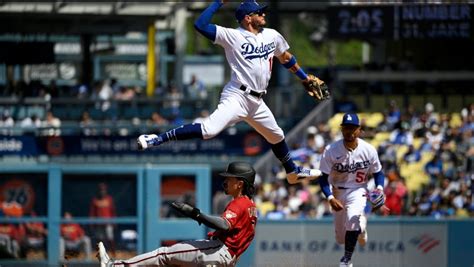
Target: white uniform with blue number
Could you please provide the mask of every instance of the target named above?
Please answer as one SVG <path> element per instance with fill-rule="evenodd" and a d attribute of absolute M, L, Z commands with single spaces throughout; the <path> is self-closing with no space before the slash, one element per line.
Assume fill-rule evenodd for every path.
<path fill-rule="evenodd" d="M 264 137 L 270 144 L 276 144 L 284 139 L 284 134 L 281 128 L 277 124 L 275 119 L 271 111 L 261 98 L 249 94 L 249 89 L 259 93 L 267 92 L 266 91 L 271 75 L 274 57 L 280 55 L 289 49 L 289 45 L 280 33 L 272 29 L 265 28 L 256 35 L 242 28 L 232 29 L 216 25 L 216 34 L 215 43 L 221 46 L 225 49 L 226 58 L 231 69 L 231 80 L 224 87 L 217 109 L 206 119 L 202 123 L 203 135 L 204 139 L 209 139 L 215 136 L 227 127 L 241 121 L 245 121 Z M 238 89 L 243 85 L 248 89 L 245 93 L 242 89 Z"/>
<path fill-rule="evenodd" d="M 335 213 L 335 217 L 334 221 L 336 236 L 336 241 L 340 244 L 344 244 L 345 234 L 346 230 L 353 231 L 359 230 L 364 231 L 366 226 L 366 221 L 364 216 L 364 211 L 366 204 L 367 186 L 369 174 L 380 172 L 382 168 L 376 149 L 373 146 L 362 139 L 358 138 L 358 146 L 352 151 L 348 150 L 344 145 L 343 140 L 339 140 L 334 143 L 327 146 L 323 154 L 320 165 L 320 170 L 324 173 L 329 175 L 328 180 L 335 198 L 341 201 L 345 209 Z"/>

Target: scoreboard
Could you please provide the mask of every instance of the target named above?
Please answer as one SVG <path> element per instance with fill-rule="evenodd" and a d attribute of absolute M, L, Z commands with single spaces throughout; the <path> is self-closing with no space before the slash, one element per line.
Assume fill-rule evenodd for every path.
<path fill-rule="evenodd" d="M 376 38 L 397 40 L 404 39 L 469 39 L 473 37 L 473 11 L 474 5 L 464 4 L 451 4 L 421 5 L 410 4 L 406 5 L 389 5 L 346 6 L 342 5 L 336 6 L 331 6 L 328 11 L 329 29 L 329 37 L 335 39 L 357 38 L 362 39 Z"/>

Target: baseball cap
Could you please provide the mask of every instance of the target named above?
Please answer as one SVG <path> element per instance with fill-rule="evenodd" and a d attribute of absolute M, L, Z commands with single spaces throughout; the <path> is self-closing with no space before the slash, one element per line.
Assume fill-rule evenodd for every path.
<path fill-rule="evenodd" d="M 251 13 L 262 11 L 266 11 L 264 10 L 268 7 L 265 5 L 260 5 L 255 1 L 243 1 L 236 10 L 235 15 L 236 18 L 239 23 L 246 15 L 247 15 Z"/>
<path fill-rule="evenodd" d="M 357 114 L 353 113 L 345 113 L 342 120 L 341 126 L 344 125 L 351 125 L 360 126 L 359 118 L 358 118 Z"/>
<path fill-rule="evenodd" d="M 249 184 L 253 185 L 254 183 L 256 172 L 250 164 L 245 162 L 233 162 L 228 165 L 228 166 L 225 172 L 220 173 L 219 175 L 225 177 L 236 177 L 240 179 L 246 180 Z"/>

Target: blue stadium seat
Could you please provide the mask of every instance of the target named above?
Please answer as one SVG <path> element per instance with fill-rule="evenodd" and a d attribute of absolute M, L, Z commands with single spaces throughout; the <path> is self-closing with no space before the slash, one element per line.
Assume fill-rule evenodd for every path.
<path fill-rule="evenodd" d="M 89 110 L 89 114 L 92 119 L 95 120 L 100 120 L 104 119 L 104 112 L 102 110 L 94 108 L 93 108 Z"/>

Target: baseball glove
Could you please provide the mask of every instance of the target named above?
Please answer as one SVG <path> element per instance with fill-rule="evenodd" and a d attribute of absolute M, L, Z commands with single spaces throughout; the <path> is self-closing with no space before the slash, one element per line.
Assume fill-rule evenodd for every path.
<path fill-rule="evenodd" d="M 385 201 L 385 196 L 383 191 L 379 189 L 374 189 L 376 190 L 371 191 L 368 196 L 368 201 L 371 203 L 373 211 L 378 209 L 384 205 Z"/>
<path fill-rule="evenodd" d="M 198 220 L 198 218 L 200 215 L 201 214 L 199 209 L 192 206 L 188 204 L 179 202 L 172 202 L 171 205 L 174 208 L 178 211 L 185 216 L 195 220 Z"/>
<path fill-rule="evenodd" d="M 303 85 L 308 94 L 312 97 L 319 101 L 325 100 L 329 98 L 330 97 L 330 93 L 328 87 L 325 83 L 325 82 L 321 80 L 315 76 L 311 74 L 308 74 L 308 76 L 309 80 L 307 80 L 303 81 Z"/>

